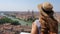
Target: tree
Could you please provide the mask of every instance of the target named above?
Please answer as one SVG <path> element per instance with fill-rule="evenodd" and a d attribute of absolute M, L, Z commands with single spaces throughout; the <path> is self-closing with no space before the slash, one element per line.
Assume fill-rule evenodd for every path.
<path fill-rule="evenodd" d="M 5 17 L 6 18 L 1 18 L 0 20 L 0 24 L 9 23 L 11 23 L 13 25 L 21 25 L 18 21 L 14 21 L 9 18 Z"/>
<path fill-rule="evenodd" d="M 14 21 L 10 24 L 13 25 L 21 25 L 18 21 Z"/>

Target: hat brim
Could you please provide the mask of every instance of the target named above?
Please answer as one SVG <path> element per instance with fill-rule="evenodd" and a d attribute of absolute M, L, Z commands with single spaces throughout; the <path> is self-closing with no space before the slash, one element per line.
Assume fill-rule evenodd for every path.
<path fill-rule="evenodd" d="M 42 7 L 42 4 L 39 4 L 38 7 L 39 11 Z"/>

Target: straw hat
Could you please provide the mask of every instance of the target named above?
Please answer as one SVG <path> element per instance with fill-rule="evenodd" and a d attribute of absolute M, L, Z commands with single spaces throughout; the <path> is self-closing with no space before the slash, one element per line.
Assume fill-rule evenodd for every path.
<path fill-rule="evenodd" d="M 48 10 L 52 10 L 53 6 L 48 2 L 44 2 L 46 3 L 40 4 L 38 6 L 39 11 L 42 7 L 44 10 L 50 11 Z"/>

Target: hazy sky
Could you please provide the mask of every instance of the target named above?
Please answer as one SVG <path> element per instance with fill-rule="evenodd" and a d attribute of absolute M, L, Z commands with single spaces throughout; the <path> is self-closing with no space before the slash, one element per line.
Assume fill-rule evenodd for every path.
<path fill-rule="evenodd" d="M 56 11 L 60 11 L 60 0 L 0 0 L 0 11 L 26 11 L 31 10 L 29 11 L 35 10 L 33 11 L 38 11 L 37 5 L 42 3 L 45 2 L 50 2 L 54 7 L 55 12 Z"/>

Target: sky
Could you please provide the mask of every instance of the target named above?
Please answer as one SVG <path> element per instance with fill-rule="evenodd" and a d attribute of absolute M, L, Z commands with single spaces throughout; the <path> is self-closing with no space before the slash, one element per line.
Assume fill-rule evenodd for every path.
<path fill-rule="evenodd" d="M 60 10 L 60 3 L 59 5 L 60 1 L 60 0 L 0 0 L 0 11 L 29 11 L 27 10 L 32 11 L 33 10 L 34 11 L 38 11 L 38 7 L 37 9 L 38 4 L 40 4 L 45 2 L 49 2 L 53 5 L 54 9 L 53 7 L 54 11 L 59 12 Z"/>

